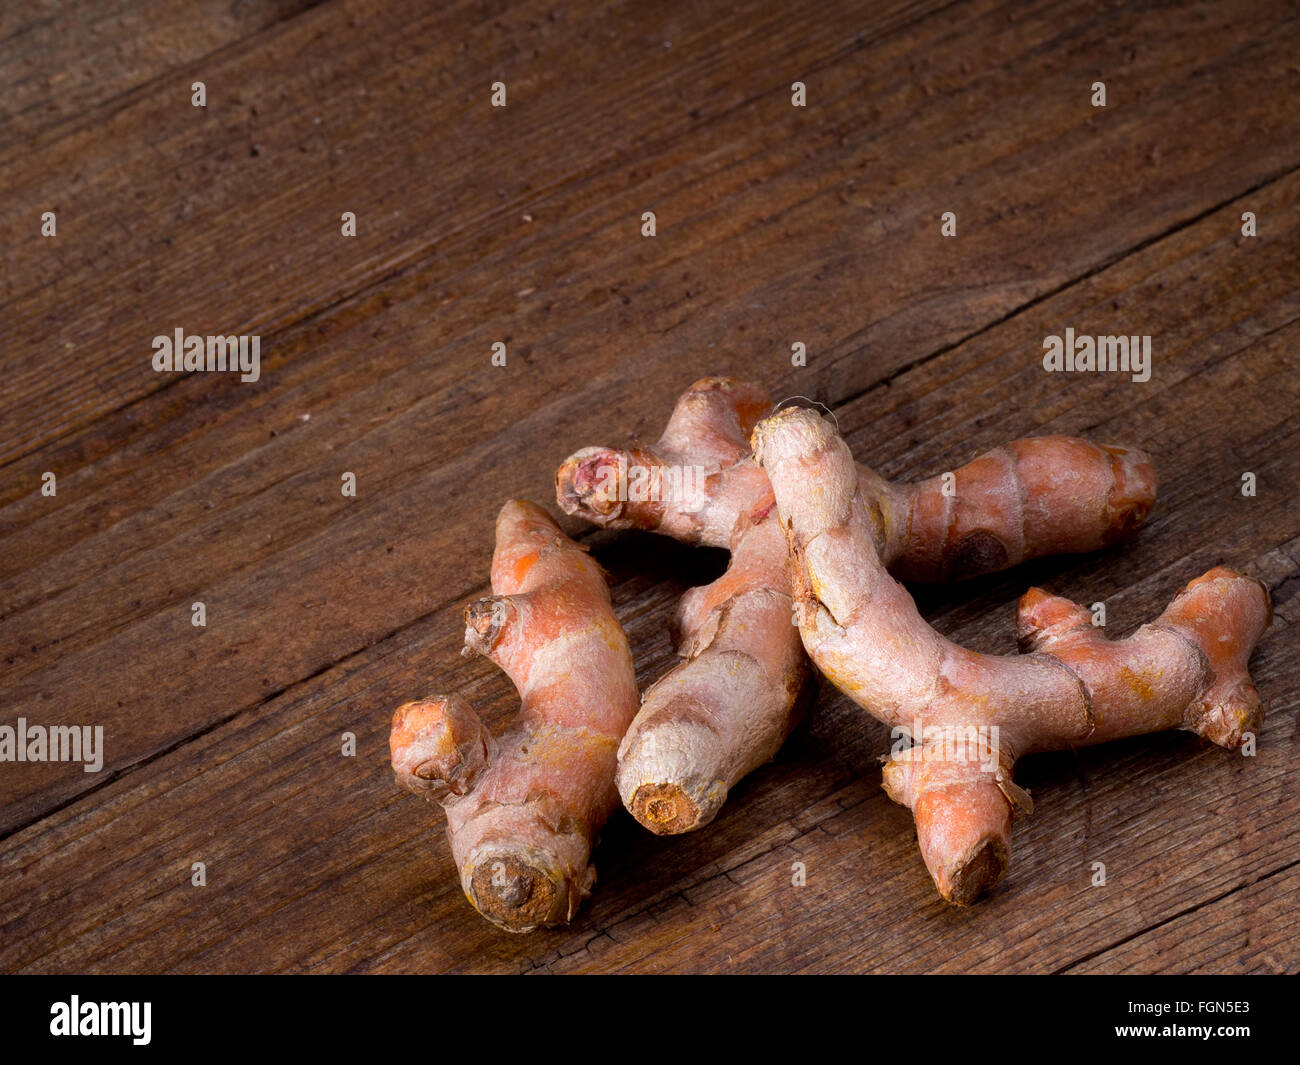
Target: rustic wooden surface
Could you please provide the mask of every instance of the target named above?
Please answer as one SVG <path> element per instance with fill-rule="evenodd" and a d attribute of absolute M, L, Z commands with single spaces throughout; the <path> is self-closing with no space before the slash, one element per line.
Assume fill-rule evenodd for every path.
<path fill-rule="evenodd" d="M 1293 916 L 1300 905 L 1296 629 L 1300 621 L 1300 17 L 1293 3 L 700 3 L 380 2 L 106 5 L 72 1 L 7 7 L 0 17 L 0 380 L 0 721 L 103 724 L 106 766 L 0 764 L 0 970 L 48 972 L 790 971 L 1297 972 Z M 387 719 L 402 700 L 454 688 L 501 726 L 517 700 L 490 662 L 459 658 L 462 606 L 485 591 L 494 512 L 511 495 L 553 504 L 552 468 L 577 446 L 655 437 L 682 388 L 706 373 L 738 373 L 833 406 L 857 456 L 890 477 L 920 478 L 1018 435 L 1065 431 L 1150 449 L 1161 474 L 1160 505 L 1136 541 L 1097 556 L 1046 560 L 966 586 L 917 590 L 924 612 L 945 635 L 987 653 L 1013 649 L 1013 601 L 1032 582 L 1084 602 L 1106 601 L 1113 636 L 1157 614 L 1182 583 L 1220 561 L 1263 578 L 1277 609 L 1252 668 L 1269 710 L 1256 758 L 1235 757 L 1181 733 L 1028 760 L 1017 771 L 1038 809 L 1015 830 L 1012 872 L 989 900 L 963 911 L 939 901 L 916 851 L 910 815 L 879 790 L 887 733 L 828 688 L 776 761 L 739 786 L 714 826 L 683 838 L 654 839 L 621 813 L 602 835 L 597 891 L 570 928 L 516 937 L 489 927 L 460 896 L 437 811 L 397 791 L 387 770 Z M 646 684 L 673 661 L 665 624 L 681 591 L 718 573 L 724 557 L 643 535 L 595 533 L 566 518 L 615 576 L 614 596 Z M 1041 339 L 1064 330 L 1153 336 L 1152 380 L 1043 373 Z M 150 338 L 174 330 L 262 336 L 262 380 L 152 372 Z M 495 80 L 508 83 L 508 107 L 488 106 Z M 938 234 L 945 210 L 957 212 L 958 238 Z M 358 236 L 340 236 L 341 212 L 357 212 Z M 658 236 L 640 236 L 642 211 L 657 212 Z M 508 366 L 489 365 L 494 340 L 508 343 Z M 791 107 L 792 81 L 807 83 L 808 107 Z M 207 603 L 207 628 L 189 625 L 194 600 Z M 793 341 L 807 343 L 808 367 L 790 366 Z M 44 210 L 57 212 L 57 237 L 39 235 Z M 207 84 L 207 109 L 189 105 L 195 80 Z M 1107 83 L 1108 107 L 1089 105 L 1095 80 Z M 1257 214 L 1258 237 L 1241 236 L 1242 212 Z M 341 496 L 342 472 L 356 472 L 357 498 Z M 57 497 L 39 493 L 44 471 L 58 474 Z M 207 863 L 207 887 L 190 886 L 194 861 Z"/>

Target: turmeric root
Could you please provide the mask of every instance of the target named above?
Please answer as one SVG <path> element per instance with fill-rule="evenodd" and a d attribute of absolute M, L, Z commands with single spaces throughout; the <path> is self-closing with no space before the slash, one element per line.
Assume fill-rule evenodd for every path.
<path fill-rule="evenodd" d="M 617 744 L 637 710 L 637 686 L 627 639 L 613 612 L 604 571 L 535 504 L 511 500 L 499 512 L 491 577 L 493 595 L 466 608 L 465 652 L 486 655 L 507 674 L 521 694 L 522 708 L 506 733 L 495 740 L 476 713 L 460 696 L 437 696 L 403 705 L 394 714 L 390 739 L 391 762 L 399 784 L 444 806 L 451 849 L 467 899 L 486 917 L 507 930 L 521 932 L 570 920 L 596 880 L 589 858 L 596 834 L 619 803 L 614 787 Z"/>
<path fill-rule="evenodd" d="M 795 724 L 813 686 L 805 685 L 811 670 L 794 626 L 784 538 L 773 516 L 748 514 L 737 529 L 730 566 L 720 579 L 683 595 L 674 625 L 679 653 L 686 659 L 646 690 L 641 708 L 620 744 L 617 785 L 625 806 L 642 825 L 660 834 L 674 834 L 700 827 L 715 818 L 731 788 L 748 773 L 773 758 Z"/>
<path fill-rule="evenodd" d="M 750 454 L 748 434 L 772 404 L 760 386 L 726 378 L 707 378 L 693 384 L 679 401 L 658 443 L 623 451 L 591 446 L 572 455 L 557 471 L 557 500 L 565 511 L 605 527 L 652 529 L 689 543 L 730 547 L 733 559 L 723 578 L 685 595 L 673 626 L 683 662 L 649 689 L 619 751 L 618 789 L 625 805 L 643 825 L 661 834 L 688 831 L 712 820 L 736 781 L 774 756 L 795 722 L 808 667 L 795 628 L 784 536 L 776 526 L 771 485 Z M 1023 439 L 978 457 L 952 474 L 957 491 L 946 491 L 944 476 L 913 484 L 890 484 L 863 466 L 857 471 L 889 534 L 880 549 L 886 565 L 908 580 L 952 580 L 994 571 L 1042 554 L 1093 551 L 1135 531 L 1154 503 L 1156 475 L 1144 453 L 1063 437 Z"/>
<path fill-rule="evenodd" d="M 774 505 L 766 478 L 750 458 L 747 440 L 754 423 L 772 407 L 761 387 L 728 379 L 710 378 L 697 382 L 681 398 L 660 441 L 653 449 L 619 452 L 589 447 L 569 458 L 557 472 L 557 498 L 562 508 L 605 527 L 655 529 L 687 542 L 731 547 L 731 563 L 721 579 L 684 594 L 672 627 L 678 651 L 686 660 L 645 691 L 641 709 L 619 747 L 618 790 L 625 806 L 642 825 L 662 835 L 690 831 L 712 821 L 736 782 L 774 756 L 795 722 L 810 669 L 795 629 L 784 538 L 774 520 Z"/>
<path fill-rule="evenodd" d="M 883 770 L 887 794 L 913 810 L 922 856 L 943 898 L 969 904 L 1003 875 L 1009 860 L 1012 814 L 1029 806 L 1027 795 L 1012 783 L 1012 769 L 1019 756 L 1174 728 L 1191 730 L 1230 750 L 1262 725 L 1262 705 L 1245 667 L 1272 615 L 1268 594 L 1261 583 L 1220 566 L 1190 583 L 1158 618 L 1126 639 L 1110 642 L 1093 625 L 1088 610 L 1033 588 L 1019 602 L 1020 656 L 979 655 L 948 642 L 925 623 L 908 593 L 885 571 L 891 544 L 897 543 L 899 518 L 882 500 L 877 480 L 864 475 L 833 426 L 810 411 L 794 409 L 779 412 L 755 427 L 754 455 L 769 477 L 790 552 L 801 640 L 815 664 L 834 684 L 879 720 L 909 733 L 914 745 L 896 753 Z M 1047 527 L 1066 524 L 1048 513 L 1042 500 L 1037 503 Z M 1062 468 L 1061 476 L 1074 482 L 1076 471 Z"/>
<path fill-rule="evenodd" d="M 905 485 L 886 481 L 865 466 L 858 466 L 880 508 L 890 514 L 890 538 L 882 546 L 882 560 L 903 580 L 935 582 L 957 580 L 1001 570 L 1045 555 L 1096 551 L 1134 534 L 1154 505 L 1157 479 L 1149 456 L 1138 450 L 1061 436 L 1023 438 L 983 454 L 952 473 Z M 740 516 L 772 501 L 769 483 L 750 457 L 749 435 L 756 423 L 771 411 L 771 400 L 759 385 L 717 376 L 696 381 L 681 397 L 659 442 L 626 450 L 587 446 L 569 457 L 556 472 L 557 500 L 564 511 L 606 528 L 656 531 L 687 543 L 729 548 Z M 703 484 L 699 491 L 664 490 L 668 483 Z"/>

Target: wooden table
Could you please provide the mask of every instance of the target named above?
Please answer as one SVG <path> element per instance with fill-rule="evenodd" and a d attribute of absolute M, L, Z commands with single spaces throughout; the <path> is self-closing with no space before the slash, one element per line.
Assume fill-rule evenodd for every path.
<path fill-rule="evenodd" d="M 1297 972 L 1300 875 L 1296 638 L 1300 614 L 1300 18 L 1291 2 L 1159 4 L 954 2 L 653 4 L 292 0 L 253 5 L 68 1 L 57 14 L 15 3 L 0 13 L 0 226 L 3 398 L 0 414 L 0 723 L 103 725 L 103 771 L 56 762 L 0 764 L 0 970 L 52 972 L 762 971 Z M 1157 614 L 1183 582 L 1221 562 L 1262 578 L 1277 610 L 1252 666 L 1269 709 L 1256 758 L 1240 758 L 1180 732 L 1028 760 L 1018 772 L 1038 811 L 1016 827 L 1012 871 L 990 898 L 967 910 L 940 901 L 916 851 L 910 814 L 880 791 L 878 762 L 890 736 L 828 686 L 776 761 L 738 787 L 715 824 L 683 838 L 655 839 L 620 812 L 602 834 L 597 891 L 570 928 L 514 937 L 487 925 L 461 897 L 437 811 L 398 791 L 388 769 L 388 717 L 406 699 L 456 689 L 501 728 L 518 700 L 490 662 L 460 658 L 463 606 L 485 592 L 495 512 L 512 495 L 553 505 L 553 467 L 578 446 L 655 438 L 677 394 L 698 377 L 726 372 L 831 405 L 857 456 L 891 478 L 926 477 L 1016 436 L 1062 431 L 1151 450 L 1161 475 L 1159 506 L 1136 540 L 1099 555 L 1046 560 L 966 585 L 916 591 L 937 629 L 980 652 L 1012 652 L 1015 598 L 1031 583 L 1106 609 L 1115 637 Z M 665 625 L 682 590 L 720 573 L 725 556 L 641 534 L 598 533 L 565 519 L 608 569 L 645 686 L 674 661 Z M 1152 375 L 1044 373 L 1043 339 L 1065 330 L 1153 337 Z M 260 377 L 154 371 L 152 337 L 185 333 L 260 336 Z"/>

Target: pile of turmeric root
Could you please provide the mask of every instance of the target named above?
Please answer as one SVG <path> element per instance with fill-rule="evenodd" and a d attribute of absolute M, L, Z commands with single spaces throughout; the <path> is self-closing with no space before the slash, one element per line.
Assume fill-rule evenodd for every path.
<path fill-rule="evenodd" d="M 520 691 L 522 707 L 506 733 L 494 738 L 465 700 L 450 694 L 405 704 L 394 713 L 391 763 L 401 785 L 443 805 L 464 893 L 484 917 L 513 932 L 570 921 L 596 880 L 590 856 L 598 831 L 621 802 L 643 826 L 660 835 L 690 831 L 710 823 L 739 779 L 773 757 L 811 699 L 814 668 L 868 713 L 912 738 L 883 768 L 884 790 L 913 812 L 922 857 L 942 897 L 969 904 L 999 881 L 1009 864 L 1011 822 L 1033 806 L 1012 775 L 1019 757 L 1175 728 L 1189 730 L 1231 751 L 1260 729 L 1264 712 L 1246 665 L 1272 614 L 1262 583 L 1220 566 L 1189 583 L 1160 616 L 1121 641 L 1107 640 L 1088 609 L 1034 588 L 1019 601 L 1019 654 L 983 656 L 953 644 L 929 627 L 900 581 L 952 581 L 999 570 L 1042 555 L 1094 551 L 1134 534 L 1155 504 L 1156 478 L 1150 458 L 1138 450 L 1059 436 L 1020 439 L 935 478 L 911 484 L 891 483 L 855 461 L 832 420 L 802 406 L 776 410 L 760 386 L 725 378 L 706 378 L 689 387 L 657 443 L 624 450 L 588 446 L 566 459 L 555 475 L 560 508 L 602 528 L 651 530 L 687 543 L 729 548 L 731 562 L 722 577 L 683 596 L 672 627 L 682 661 L 638 697 L 632 656 L 599 565 L 535 503 L 508 501 L 498 517 L 489 596 L 466 608 L 465 653 L 487 655 Z"/>

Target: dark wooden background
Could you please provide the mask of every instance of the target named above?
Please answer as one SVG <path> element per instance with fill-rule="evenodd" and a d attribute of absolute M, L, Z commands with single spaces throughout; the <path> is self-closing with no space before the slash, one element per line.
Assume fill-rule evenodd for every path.
<path fill-rule="evenodd" d="M 1300 861 L 1296 653 L 1300 544 L 1300 11 L 1294 3 L 811 2 L 657 3 L 464 2 L 99 3 L 73 0 L 0 12 L 0 555 L 0 722 L 102 723 L 108 763 L 98 776 L 71 765 L 0 765 L 0 971 L 759 971 L 1296 972 Z M 939 630 L 983 652 L 1011 652 L 1015 598 L 1031 583 L 1107 608 L 1113 636 L 1156 615 L 1186 580 L 1225 562 L 1269 584 L 1277 613 L 1252 666 L 1269 711 L 1256 758 L 1236 757 L 1182 733 L 1027 760 L 1018 771 L 1039 809 L 1015 830 L 1012 872 L 988 901 L 961 911 L 938 899 L 915 848 L 911 817 L 878 787 L 887 732 L 828 689 L 777 760 L 738 787 L 714 826 L 685 838 L 654 839 L 621 812 L 603 833 L 597 891 L 570 928 L 519 937 L 489 927 L 460 896 L 437 810 L 397 791 L 387 767 L 388 716 L 405 699 L 459 689 L 499 727 L 517 705 L 511 686 L 487 661 L 459 658 L 464 604 L 485 592 L 495 511 L 508 496 L 553 504 L 552 469 L 577 446 L 656 437 L 677 394 L 699 375 L 734 373 L 831 404 L 858 457 L 893 478 L 929 476 L 1015 436 L 1054 431 L 1135 444 L 1157 456 L 1161 502 L 1137 540 L 1099 556 L 1051 559 L 966 586 L 917 591 Z M 718 573 L 725 557 L 642 535 L 594 533 L 566 519 L 616 577 L 614 597 L 646 684 L 673 662 L 665 624 L 681 591 Z M 1152 380 L 1043 373 L 1042 339 L 1064 330 L 1153 335 Z M 180 327 L 191 333 L 261 334 L 262 380 L 152 372 L 150 338 Z M 957 213 L 958 238 L 940 237 L 939 214 Z M 495 80 L 508 83 L 508 107 L 488 106 Z M 357 213 L 358 236 L 340 236 L 341 212 Z M 658 236 L 639 235 L 644 210 L 657 212 Z M 207 629 L 189 624 L 194 600 L 207 604 Z M 808 107 L 790 106 L 794 80 L 807 83 Z M 489 365 L 495 340 L 508 343 L 507 367 Z M 791 367 L 793 341 L 807 343 L 808 367 Z M 57 212 L 57 237 L 39 235 L 45 210 Z M 1095 80 L 1107 83 L 1108 107 L 1089 104 Z M 40 495 L 42 472 L 57 473 L 57 497 Z M 1257 214 L 1258 237 L 1241 236 L 1242 212 Z M 357 734 L 357 757 L 340 757 L 343 732 Z M 357 474 L 357 498 L 341 496 L 342 472 Z M 207 109 L 189 104 L 196 80 L 207 84 Z M 207 863 L 207 887 L 190 886 L 194 861 Z M 1089 886 L 1094 861 L 1106 862 L 1107 886 Z"/>

